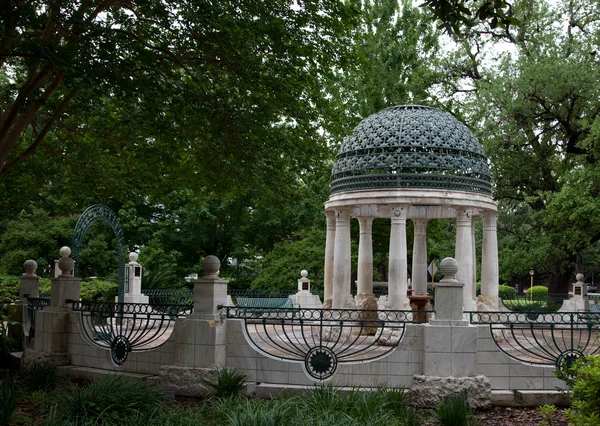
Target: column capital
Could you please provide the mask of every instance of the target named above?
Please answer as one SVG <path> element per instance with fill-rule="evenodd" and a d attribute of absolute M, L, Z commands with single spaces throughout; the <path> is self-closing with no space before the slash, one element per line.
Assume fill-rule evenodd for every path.
<path fill-rule="evenodd" d="M 415 218 L 410 220 L 413 222 L 414 234 L 415 235 L 426 235 L 427 224 L 429 220 L 430 219 L 421 219 Z"/>
<path fill-rule="evenodd" d="M 349 225 L 351 217 L 351 208 L 336 208 L 335 211 L 336 226 L 345 225 Z"/>
<path fill-rule="evenodd" d="M 472 225 L 472 209 L 468 208 L 456 208 L 456 214 L 457 226 L 471 227 Z"/>
<path fill-rule="evenodd" d="M 410 206 L 409 204 L 392 204 L 394 205 L 390 205 L 391 211 L 391 217 L 392 221 L 405 221 L 407 218 L 408 213 Z"/>
<path fill-rule="evenodd" d="M 497 224 L 498 212 L 494 211 L 486 211 L 482 213 L 483 225 L 483 229 L 486 230 L 496 230 Z"/>
<path fill-rule="evenodd" d="M 326 210 L 322 212 L 326 215 L 326 222 L 327 230 L 335 230 L 336 226 L 336 212 L 332 209 L 330 210 Z"/>
<path fill-rule="evenodd" d="M 372 232 L 372 223 L 374 219 L 373 217 L 361 216 L 359 216 L 355 218 L 357 219 L 359 223 L 360 233 L 363 234 L 371 234 Z"/>

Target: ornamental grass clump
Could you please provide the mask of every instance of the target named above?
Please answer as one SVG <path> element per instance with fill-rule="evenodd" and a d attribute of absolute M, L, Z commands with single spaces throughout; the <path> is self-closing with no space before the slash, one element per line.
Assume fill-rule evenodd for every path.
<path fill-rule="evenodd" d="M 22 367 L 19 373 L 22 382 L 26 389 L 32 392 L 40 391 L 47 392 L 55 388 L 57 384 L 58 379 L 57 377 L 56 366 L 48 362 L 35 362 Z"/>
<path fill-rule="evenodd" d="M 13 413 L 17 407 L 18 399 L 16 384 L 16 376 L 12 375 L 5 376 L 0 383 L 0 426 L 8 425 Z"/>
<path fill-rule="evenodd" d="M 458 394 L 456 395 L 451 395 L 444 398 L 436 408 L 436 419 L 443 426 L 469 426 L 474 424 L 475 417 L 472 409 L 469 404 L 466 396 L 462 394 Z"/>
<path fill-rule="evenodd" d="M 134 380 L 128 377 L 120 375 L 108 375 L 99 379 L 93 380 L 82 388 L 73 385 L 70 396 L 65 397 L 63 414 L 66 419 L 73 420 L 83 423 L 91 420 L 101 424 L 121 424 L 130 423 L 134 419 L 138 420 L 143 423 L 153 419 L 159 415 L 164 407 L 165 396 L 160 390 L 146 383 Z"/>
<path fill-rule="evenodd" d="M 204 378 L 200 379 L 203 383 L 211 388 L 211 396 L 217 398 L 227 398 L 239 395 L 247 384 L 247 378 L 246 374 L 230 367 L 217 368 L 217 378 L 215 382 Z"/>

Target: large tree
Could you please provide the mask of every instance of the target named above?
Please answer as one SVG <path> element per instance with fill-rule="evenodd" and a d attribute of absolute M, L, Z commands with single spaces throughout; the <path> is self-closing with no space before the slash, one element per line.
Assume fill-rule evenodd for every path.
<path fill-rule="evenodd" d="M 598 128 L 600 121 L 600 70 L 598 60 L 600 17 L 597 4 L 579 0 L 567 0 L 553 4 L 529 0 L 514 3 L 514 11 L 521 24 L 510 29 L 494 30 L 475 26 L 460 41 L 465 59 L 463 87 L 471 95 L 466 97 L 470 117 L 491 161 L 495 192 L 503 214 L 500 219 L 501 272 L 505 279 L 526 275 L 529 268 L 534 267 L 550 284 L 550 291 L 564 292 L 583 251 L 600 239 L 600 229 L 593 215 L 598 188 L 594 183 L 598 158 Z"/>

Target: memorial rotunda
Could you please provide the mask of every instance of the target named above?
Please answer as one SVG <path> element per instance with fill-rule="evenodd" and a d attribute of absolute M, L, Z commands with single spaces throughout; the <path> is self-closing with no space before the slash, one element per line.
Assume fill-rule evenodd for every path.
<path fill-rule="evenodd" d="M 412 266 L 412 295 L 421 296 L 427 295 L 427 249 L 426 236 L 427 224 L 430 219 L 444 218 L 456 220 L 456 248 L 455 257 L 460 266 L 455 279 L 464 284 L 463 299 L 465 311 L 498 307 L 498 256 L 496 227 L 497 207 L 492 197 L 491 179 L 487 159 L 477 139 L 469 129 L 450 114 L 427 106 L 405 105 L 390 107 L 370 116 L 359 123 L 351 136 L 345 138 L 332 171 L 330 196 L 325 205 L 327 220 L 324 290 L 325 305 L 334 308 L 356 307 L 350 292 L 351 282 L 351 248 L 350 219 L 356 217 L 360 226 L 357 287 L 358 308 L 374 307 L 373 280 L 372 225 L 374 218 L 391 218 L 388 278 L 388 295 L 389 309 L 410 309 L 408 295 L 408 266 L 406 228 L 407 220 L 412 220 L 414 227 Z M 476 248 L 474 238 L 474 225 L 480 218 L 483 222 L 483 240 L 481 258 L 481 296 L 476 299 Z"/>

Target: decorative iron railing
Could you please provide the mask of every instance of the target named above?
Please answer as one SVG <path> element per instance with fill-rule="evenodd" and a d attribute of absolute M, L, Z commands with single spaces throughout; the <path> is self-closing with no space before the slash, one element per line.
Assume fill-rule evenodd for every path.
<path fill-rule="evenodd" d="M 84 336 L 91 345 L 110 350 L 113 362 L 117 365 L 122 365 L 126 360 L 130 352 L 145 351 L 152 350 L 164 344 L 171 334 L 174 326 L 174 320 L 185 312 L 192 310 L 192 304 L 182 305 L 175 304 L 169 305 L 156 305 L 132 303 L 91 302 L 79 301 L 71 301 L 73 311 L 81 313 L 81 328 Z"/>
<path fill-rule="evenodd" d="M 498 348 L 510 357 L 521 362 L 538 365 L 554 365 L 561 371 L 566 372 L 577 358 L 597 354 L 600 349 L 600 313 L 586 312 L 542 313 L 535 311 L 518 313 L 514 312 L 469 312 L 471 324 L 489 325 L 492 336 Z"/>
<path fill-rule="evenodd" d="M 306 373 L 311 377 L 318 380 L 325 380 L 331 377 L 340 363 L 359 363 L 371 361 L 386 356 L 397 347 L 404 335 L 406 324 L 422 322 L 417 318 L 427 316 L 415 311 L 379 311 L 336 309 L 302 309 L 298 308 L 244 307 L 220 306 L 225 317 L 243 320 L 246 339 L 255 350 L 269 357 L 286 361 L 301 363 Z"/>
<path fill-rule="evenodd" d="M 181 288 L 177 289 L 142 289 L 141 292 L 149 298 L 149 304 L 154 305 L 186 305 L 193 304 L 193 290 L 186 288 Z"/>
<path fill-rule="evenodd" d="M 37 310 L 42 310 L 50 305 L 50 299 L 45 297 L 33 297 L 25 296 L 27 301 L 27 313 L 24 319 L 23 329 L 24 335 L 30 338 L 35 337 L 35 315 Z"/>
<path fill-rule="evenodd" d="M 558 311 L 562 306 L 564 300 L 568 300 L 571 296 L 568 294 L 545 294 L 521 295 L 515 296 L 510 299 L 502 299 L 503 305 L 508 309 L 514 312 L 527 312 L 550 313 Z"/>

